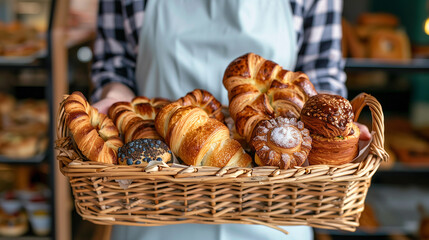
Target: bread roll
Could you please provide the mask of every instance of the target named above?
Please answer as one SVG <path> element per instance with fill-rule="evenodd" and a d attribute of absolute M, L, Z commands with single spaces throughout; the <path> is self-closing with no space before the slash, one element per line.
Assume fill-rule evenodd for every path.
<path fill-rule="evenodd" d="M 309 154 L 308 159 L 310 164 L 325 164 L 338 165 L 350 162 L 358 155 L 358 144 L 360 133 L 359 129 L 353 121 L 354 114 L 350 102 L 346 99 L 338 95 L 323 94 L 319 94 L 309 98 L 302 109 L 301 118 L 306 128 L 310 130 L 312 141 L 312 148 Z"/>
<path fill-rule="evenodd" d="M 369 38 L 369 57 L 376 59 L 391 60 L 407 60 L 411 58 L 411 48 L 408 37 L 405 32 L 401 30 L 387 29 L 379 29 L 374 31 Z"/>
<path fill-rule="evenodd" d="M 44 100 L 26 99 L 21 101 L 17 104 L 16 109 L 11 114 L 11 119 L 17 123 L 38 122 L 46 124 L 50 123 L 49 122 L 49 110 L 47 101 Z"/>
<path fill-rule="evenodd" d="M 119 148 L 118 152 L 119 164 L 124 165 L 146 165 L 152 161 L 159 161 L 168 162 L 172 160 L 172 153 L 166 144 L 162 141 L 158 139 L 137 139 L 125 144 Z"/>
<path fill-rule="evenodd" d="M 33 156 L 41 152 L 43 146 L 39 146 L 39 144 L 43 143 L 42 138 L 38 138 L 37 136 L 31 135 L 23 135 L 15 132 L 9 131 L 0 132 L 0 154 L 12 158 L 28 158 Z"/>

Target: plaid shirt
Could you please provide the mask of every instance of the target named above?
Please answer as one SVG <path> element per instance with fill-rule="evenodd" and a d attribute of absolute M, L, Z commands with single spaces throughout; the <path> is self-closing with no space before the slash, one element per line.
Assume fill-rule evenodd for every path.
<path fill-rule="evenodd" d="M 347 97 L 347 91 L 345 85 L 344 60 L 342 57 L 341 46 L 342 31 L 341 26 L 342 0 L 289 0 L 293 14 L 294 24 L 297 37 L 298 56 L 295 71 L 301 71 L 307 74 L 317 90 L 321 92 L 331 92 Z M 135 71 L 138 49 L 138 39 L 143 22 L 146 0 L 100 0 L 97 25 L 97 36 L 94 47 L 94 62 L 92 66 L 92 79 L 95 89 L 93 96 L 94 101 L 99 99 L 102 87 L 106 84 L 112 82 L 121 82 L 135 91 Z"/>

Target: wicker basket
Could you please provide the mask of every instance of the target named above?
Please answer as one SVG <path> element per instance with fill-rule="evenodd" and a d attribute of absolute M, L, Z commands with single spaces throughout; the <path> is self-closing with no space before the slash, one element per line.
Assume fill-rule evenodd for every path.
<path fill-rule="evenodd" d="M 274 167 L 233 168 L 197 167 L 171 164 L 154 165 L 146 167 L 113 165 L 84 161 L 72 142 L 65 124 L 63 110 L 60 106 L 57 146 L 60 171 L 68 178 L 73 192 L 76 210 L 83 218 L 97 224 L 111 225 L 115 224 L 141 226 L 154 226 L 187 223 L 218 224 L 229 223 L 252 224 L 261 224 L 283 231 L 279 226 L 294 225 L 306 225 L 319 228 L 353 231 L 359 226 L 359 218 L 364 207 L 364 203 L 372 177 L 383 160 L 387 160 L 388 156 L 384 149 L 384 120 L 381 106 L 375 98 L 363 92 L 352 101 L 356 121 L 364 106 L 369 106 L 372 116 L 372 129 L 375 133 L 369 149 L 369 155 L 360 163 L 350 163 L 338 166 L 316 165 L 285 170 Z M 129 185 L 123 186 L 128 181 Z"/>

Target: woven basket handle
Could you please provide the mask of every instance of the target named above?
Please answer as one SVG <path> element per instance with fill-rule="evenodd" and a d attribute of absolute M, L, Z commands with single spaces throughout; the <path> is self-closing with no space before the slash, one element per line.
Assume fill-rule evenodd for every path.
<path fill-rule="evenodd" d="M 375 133 L 373 136 L 373 140 L 370 147 L 370 152 L 375 155 L 379 156 L 382 160 L 387 161 L 389 157 L 387 153 L 384 149 L 384 116 L 381 105 L 376 98 L 366 93 L 361 93 L 352 100 L 351 103 L 354 113 L 354 120 L 356 123 L 358 119 L 362 110 L 367 105 L 370 109 L 372 117 L 372 129 Z"/>
<path fill-rule="evenodd" d="M 66 123 L 66 116 L 64 108 L 64 103 L 65 99 L 70 95 L 65 95 L 64 94 L 63 99 L 60 103 L 58 114 L 57 133 L 57 139 L 64 138 L 62 137 L 67 137 L 68 133 L 68 131 Z"/>

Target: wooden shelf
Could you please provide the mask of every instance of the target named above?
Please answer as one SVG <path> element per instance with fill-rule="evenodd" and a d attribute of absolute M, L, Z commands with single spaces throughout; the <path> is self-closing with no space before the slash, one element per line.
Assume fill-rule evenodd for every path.
<path fill-rule="evenodd" d="M 46 159 L 48 153 L 44 152 L 28 158 L 11 158 L 6 156 L 0 155 L 0 163 L 15 164 L 36 164 L 40 163 Z"/>
<path fill-rule="evenodd" d="M 389 61 L 391 62 L 381 60 L 367 59 L 361 59 L 347 58 L 346 61 L 345 70 L 372 71 L 379 70 L 383 71 L 398 72 L 404 73 L 405 72 L 429 72 L 429 59 L 412 59 L 408 61 Z"/>
<path fill-rule="evenodd" d="M 0 56 L 0 69 L 5 69 L 9 70 L 13 69 L 34 68 L 45 68 L 49 67 L 46 60 L 47 56 L 48 58 L 46 49 L 42 49 L 39 53 L 30 56 L 16 57 L 11 57 L 9 58 Z M 67 48 L 71 48 L 95 39 L 95 30 L 88 28 L 81 27 L 77 28 L 68 29 L 66 35 L 66 41 L 65 45 Z"/>

